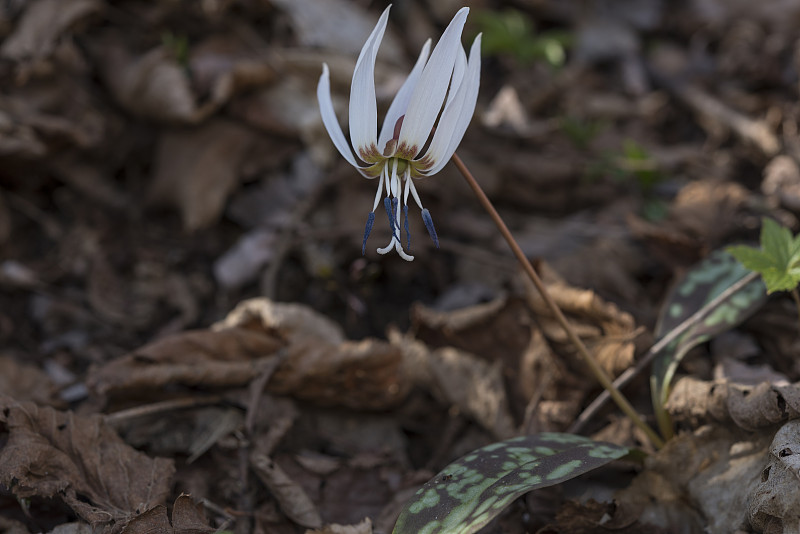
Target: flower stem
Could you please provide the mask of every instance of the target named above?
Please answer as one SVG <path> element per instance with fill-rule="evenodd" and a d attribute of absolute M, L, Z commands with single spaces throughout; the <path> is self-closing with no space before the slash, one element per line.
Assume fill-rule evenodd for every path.
<path fill-rule="evenodd" d="M 657 433 L 642 420 L 628 401 L 613 384 L 610 378 L 590 353 L 568 322 L 562 311 L 549 294 L 545 286 L 489 199 L 458 155 L 454 154 L 451 159 L 467 181 L 481 204 L 496 224 L 515 256 L 570 340 L 603 388 L 608 391 L 612 398 L 623 412 L 630 418 L 632 422 L 646 434 L 654 446 L 658 448 L 662 447 L 664 443 Z"/>

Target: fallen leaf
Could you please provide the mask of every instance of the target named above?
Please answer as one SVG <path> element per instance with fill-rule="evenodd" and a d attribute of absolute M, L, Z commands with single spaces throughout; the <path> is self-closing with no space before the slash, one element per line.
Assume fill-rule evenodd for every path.
<path fill-rule="evenodd" d="M 591 290 L 575 288 L 567 284 L 544 263 L 540 262 L 539 268 L 549 294 L 562 311 L 578 335 L 603 368 L 610 374 L 616 376 L 632 364 L 635 350 L 634 340 L 638 335 L 634 319 L 629 313 L 621 311 L 615 304 L 605 301 Z M 559 350 L 575 356 L 575 350 L 564 331 L 539 293 L 527 279 L 525 279 L 526 290 L 529 304 L 546 337 Z"/>
<path fill-rule="evenodd" d="M 261 366 L 267 365 L 284 343 L 272 335 L 243 328 L 230 328 L 217 331 L 190 331 L 170 336 L 156 341 L 91 371 L 87 380 L 87 387 L 102 395 L 118 395 L 144 390 L 157 390 L 171 384 L 180 384 L 188 386 L 227 387 L 244 385 L 258 375 Z"/>
<path fill-rule="evenodd" d="M 466 352 L 451 347 L 447 347 L 431 351 L 422 343 L 407 335 L 403 336 L 398 332 L 390 332 L 390 341 L 403 352 L 405 372 L 414 383 L 438 397 L 441 403 L 458 407 L 461 412 L 471 417 L 498 439 L 504 439 L 514 434 L 514 424 L 510 414 L 500 362 L 492 364 Z"/>
<path fill-rule="evenodd" d="M 215 532 L 217 529 L 209 525 L 205 517 L 202 504 L 195 503 L 189 495 L 181 494 L 174 503 L 172 513 L 172 521 L 169 520 L 167 509 L 164 505 L 159 505 L 150 509 L 134 518 L 124 527 L 120 534 L 151 534 L 155 533 L 176 534 L 198 534 Z"/>
<path fill-rule="evenodd" d="M 302 526 L 316 528 L 322 526 L 322 520 L 316 507 L 304 490 L 289 477 L 281 468 L 267 456 L 256 454 L 250 458 L 251 465 L 261 481 L 268 487 L 271 493 L 279 503 L 282 511 L 293 521 Z"/>
<path fill-rule="evenodd" d="M 749 433 L 716 426 L 704 426 L 691 433 L 681 434 L 667 442 L 666 446 L 645 460 L 645 468 L 628 487 L 616 493 L 617 512 L 627 523 L 635 519 L 664 529 L 668 532 L 681 532 L 725 534 L 737 531 L 747 520 L 747 506 L 749 498 L 758 483 L 760 473 L 763 467 L 771 433 Z M 610 525 L 614 525 L 614 518 L 610 518 Z"/>
<path fill-rule="evenodd" d="M 0 482 L 11 490 L 18 499 L 59 497 L 82 518 L 94 526 L 107 525 L 129 519 L 139 511 L 147 509 L 162 502 L 170 489 L 174 468 L 172 460 L 159 458 L 153 459 L 125 444 L 99 415 L 83 417 L 70 412 L 63 412 L 2 396 L 0 400 L 0 423 L 7 429 L 8 438 L 0 450 Z"/>
<path fill-rule="evenodd" d="M 794 420 L 785 423 L 775 435 L 770 446 L 767 465 L 762 469 L 759 483 L 749 498 L 748 515 L 751 527 L 761 532 L 800 532 L 800 519 L 796 512 L 800 503 L 800 483 L 798 479 L 800 472 L 800 421 Z"/>
<path fill-rule="evenodd" d="M 755 386 L 737 384 L 724 381 L 705 381 L 688 376 L 678 380 L 666 406 L 670 414 L 675 420 L 695 426 L 711 421 L 726 424 L 734 423 L 737 427 L 750 431 L 763 430 L 781 422 L 800 417 L 800 384 L 778 385 L 763 382 Z"/>

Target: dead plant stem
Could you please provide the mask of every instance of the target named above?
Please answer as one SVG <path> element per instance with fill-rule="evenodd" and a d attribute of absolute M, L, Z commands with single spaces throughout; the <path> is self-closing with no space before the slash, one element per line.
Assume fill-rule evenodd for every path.
<path fill-rule="evenodd" d="M 630 418 L 632 422 L 646 434 L 654 446 L 658 448 L 663 447 L 663 441 L 654 430 L 642 420 L 628 401 L 613 384 L 610 378 L 590 353 L 568 322 L 563 313 L 550 295 L 538 275 L 489 199 L 458 155 L 454 154 L 452 160 L 467 181 L 483 207 L 489 214 L 506 240 L 523 269 L 532 282 L 576 349 L 604 389 L 608 391 L 612 398 L 623 412 Z"/>
<path fill-rule="evenodd" d="M 794 300 L 797 309 L 798 315 L 798 330 L 800 333 L 800 293 L 798 293 L 798 290 L 796 286 L 791 292 L 792 297 Z"/>

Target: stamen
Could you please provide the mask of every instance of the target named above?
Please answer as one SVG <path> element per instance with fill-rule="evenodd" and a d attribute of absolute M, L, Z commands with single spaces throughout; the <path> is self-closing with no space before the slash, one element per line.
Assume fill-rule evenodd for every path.
<path fill-rule="evenodd" d="M 407 248 L 410 252 L 411 248 L 411 245 L 409 225 L 408 216 L 408 207 L 406 204 L 403 208 L 404 216 L 404 228 L 406 233 L 407 239 Z"/>
<path fill-rule="evenodd" d="M 378 180 L 379 183 L 377 192 L 374 200 L 373 211 L 374 212 L 378 205 L 381 196 L 383 191 L 383 183 L 385 171 L 385 167 Z"/>
<path fill-rule="evenodd" d="M 437 249 L 439 248 L 439 243 L 437 234 L 429 211 L 428 209 L 422 209 L 421 216 L 422 214 L 423 221 L 429 234 L 433 241 Z"/>
<path fill-rule="evenodd" d="M 393 203 L 393 199 L 386 197 L 384 200 L 384 206 L 389 220 L 393 238 L 395 239 L 397 238 L 396 225 L 394 214 Z"/>
<path fill-rule="evenodd" d="M 362 256 L 365 255 L 365 249 L 367 240 L 370 234 L 374 224 L 375 216 L 374 211 L 368 214 L 362 245 Z"/>

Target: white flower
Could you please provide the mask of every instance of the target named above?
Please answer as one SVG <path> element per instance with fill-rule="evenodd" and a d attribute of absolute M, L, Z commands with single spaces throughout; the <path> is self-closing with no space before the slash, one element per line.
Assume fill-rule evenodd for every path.
<path fill-rule="evenodd" d="M 337 120 L 330 94 L 329 68 L 323 63 L 323 72 L 318 83 L 317 94 L 323 122 L 335 146 L 346 160 L 368 179 L 379 178 L 373 210 L 369 213 L 362 245 L 362 255 L 374 221 L 376 211 L 385 185 L 386 193 L 384 204 L 392 230 L 392 238 L 388 246 L 377 250 L 382 255 L 394 248 L 402 258 L 410 261 L 414 258 L 405 252 L 401 243 L 400 214 L 402 208 L 408 250 L 410 247 L 410 234 L 408 228 L 408 197 L 410 192 L 421 210 L 424 224 L 438 249 L 438 239 L 429 211 L 423 207 L 412 180 L 433 175 L 444 167 L 459 144 L 473 115 L 479 88 L 481 34 L 474 39 L 468 59 L 461 45 L 461 35 L 469 9 L 465 7 L 457 12 L 429 57 L 431 41 L 426 42 L 415 65 L 390 106 L 379 135 L 377 131 L 377 110 L 374 81 L 374 70 L 377 52 L 386 27 L 390 8 L 385 10 L 361 51 L 356 64 L 351 85 L 349 114 L 350 134 L 355 158 Z"/>

